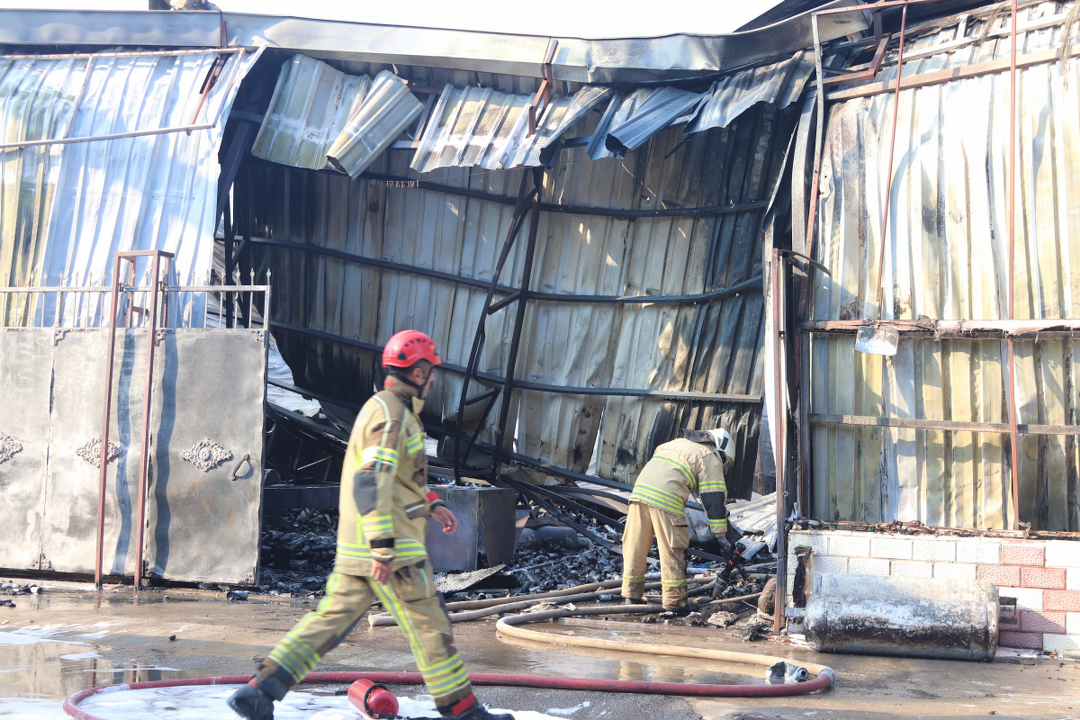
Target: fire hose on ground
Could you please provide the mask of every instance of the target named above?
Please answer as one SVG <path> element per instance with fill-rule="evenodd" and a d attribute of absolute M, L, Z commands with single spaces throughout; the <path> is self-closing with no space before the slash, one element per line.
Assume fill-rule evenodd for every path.
<path fill-rule="evenodd" d="M 474 673 L 469 676 L 473 684 L 479 686 L 499 686 L 696 697 L 728 697 L 757 698 L 801 695 L 827 689 L 836 681 L 832 668 L 814 663 L 793 663 L 816 675 L 814 679 L 803 682 L 763 685 L 728 685 L 631 681 L 506 674 Z M 520 627 L 525 624 L 547 620 L 556 621 L 573 616 L 652 613 L 664 611 L 660 605 L 622 605 L 570 609 L 564 608 L 500 618 L 496 624 L 497 632 L 509 637 L 544 643 L 647 654 L 771 666 L 784 659 L 771 656 L 649 643 L 629 643 L 576 636 L 560 636 Z M 64 703 L 65 713 L 78 720 L 107 720 L 79 709 L 79 703 L 97 693 L 171 687 L 247 684 L 251 679 L 251 675 L 140 682 L 92 688 L 72 694 Z M 416 672 L 313 672 L 301 682 L 315 684 L 350 684 L 359 680 L 368 680 L 373 683 L 423 685 L 422 676 Z M 710 601 L 709 606 L 755 599 L 759 594 Z M 504 604 L 492 607 L 498 612 L 506 610 Z M 699 590 L 706 590 L 711 584 L 706 582 Z M 573 595 L 554 595 L 565 600 Z"/>
<path fill-rule="evenodd" d="M 827 667 L 803 663 L 803 667 L 819 676 L 812 681 L 780 685 L 722 685 L 612 680 L 525 675 L 478 673 L 469 674 L 472 684 L 478 686 L 498 686 L 622 693 L 704 697 L 775 697 L 801 695 L 828 688 L 836 678 L 833 671 Z M 108 720 L 79 709 L 80 702 L 98 693 L 160 688 L 217 685 L 244 685 L 252 679 L 250 675 L 140 682 L 91 688 L 71 695 L 64 703 L 64 712 L 77 720 Z M 302 683 L 321 684 L 350 684 L 360 679 L 383 684 L 423 685 L 423 680 L 419 672 L 313 672 L 303 679 Z M 661 645 L 635 645 L 632 651 L 679 655 L 675 650 L 683 650 L 685 656 L 769 665 L 776 661 L 775 657 L 729 652 L 695 650 Z M 508 625 L 516 632 L 532 632 Z M 646 650 L 641 648 L 655 648 L 659 650 Z"/>
<path fill-rule="evenodd" d="M 524 610 L 536 605 L 555 600 L 560 603 L 583 602 L 600 599 L 602 595 L 611 595 L 600 590 L 618 588 L 621 584 L 621 580 L 615 580 L 589 584 L 541 594 L 488 599 L 484 600 L 455 602 L 446 604 L 451 623 L 465 622 L 503 613 Z M 716 584 L 716 578 L 698 578 L 689 581 L 689 585 L 698 585 L 687 593 L 688 597 L 700 595 L 712 590 Z M 370 627 L 394 626 L 396 622 L 389 613 L 371 614 L 368 619 Z M 661 582 L 645 583 L 645 590 L 653 590 L 661 588 Z"/>

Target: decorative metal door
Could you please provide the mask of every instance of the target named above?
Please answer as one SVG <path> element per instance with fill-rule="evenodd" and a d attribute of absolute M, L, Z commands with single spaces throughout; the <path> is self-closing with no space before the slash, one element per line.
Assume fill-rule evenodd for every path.
<path fill-rule="evenodd" d="M 151 411 L 151 461 L 148 486 L 144 563 L 149 574 L 166 579 L 239 583 L 257 580 L 262 479 L 262 433 L 266 356 L 264 332 L 250 329 L 170 329 L 158 331 Z M 0 328 L 0 381 L 4 400 L 0 418 L 0 525 L 9 531 L 9 542 L 0 544 L 0 567 L 91 574 L 95 564 L 99 470 L 107 329 Z M 117 336 L 106 496 L 103 570 L 106 575 L 135 575 L 142 394 L 146 357 L 146 330 L 127 330 Z"/>

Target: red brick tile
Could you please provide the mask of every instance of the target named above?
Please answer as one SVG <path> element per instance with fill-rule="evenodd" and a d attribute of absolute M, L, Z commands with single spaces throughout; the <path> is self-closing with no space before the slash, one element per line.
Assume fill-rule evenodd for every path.
<path fill-rule="evenodd" d="M 1065 612 L 1045 612 L 1025 610 L 1021 612 L 1021 631 L 1033 633 L 1065 633 L 1066 619 Z"/>
<path fill-rule="evenodd" d="M 1001 564 L 1006 565 L 1017 565 L 1041 567 L 1045 565 L 1044 546 L 1039 544 L 1004 543 L 1001 547 Z"/>
<path fill-rule="evenodd" d="M 1021 568 L 1017 566 L 998 566 L 978 565 L 978 578 L 982 580 L 987 580 L 999 587 L 1020 587 L 1021 577 Z"/>
<path fill-rule="evenodd" d="M 1066 570 L 1037 567 L 1021 567 L 1022 587 L 1061 590 L 1066 589 Z"/>
<path fill-rule="evenodd" d="M 1030 633 L 1006 631 L 1001 631 L 999 637 L 999 646 L 1003 647 L 1016 648 L 1032 649 L 1041 651 L 1043 646 L 1043 635 L 1040 633 Z"/>
<path fill-rule="evenodd" d="M 1074 612 L 1080 612 L 1080 591 L 1054 590 L 1047 590 L 1044 595 L 1044 609 L 1048 610 Z"/>

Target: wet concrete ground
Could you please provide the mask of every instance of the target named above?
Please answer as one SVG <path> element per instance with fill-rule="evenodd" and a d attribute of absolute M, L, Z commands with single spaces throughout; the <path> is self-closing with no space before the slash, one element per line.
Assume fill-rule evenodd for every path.
<path fill-rule="evenodd" d="M 143 592 L 136 601 L 131 588 L 94 594 L 84 586 L 51 586 L 44 595 L 15 597 L 16 608 L 0 608 L 0 718 L 59 720 L 61 699 L 83 688 L 120 682 L 246 674 L 315 602 L 257 599 L 230 604 L 222 593 L 175 590 Z M 776 655 L 830 665 L 838 672 L 838 685 L 825 693 L 785 699 L 692 699 L 508 688 L 477 688 L 479 698 L 497 707 L 539 711 L 583 720 L 710 719 L 883 720 L 893 718 L 1080 718 L 1080 663 L 1000 656 L 993 664 L 831 655 L 770 643 L 745 644 L 719 639 L 715 630 L 701 629 L 697 634 L 673 633 L 623 634 L 627 642 L 655 642 Z M 472 671 L 673 682 L 761 684 L 763 669 L 682 658 L 658 657 L 496 639 L 493 620 L 455 625 L 456 643 Z M 369 629 L 363 620 L 342 646 L 330 654 L 321 670 L 415 670 L 406 642 L 396 627 Z M 539 630 L 612 638 L 605 630 L 544 625 Z M 397 687 L 399 694 L 416 696 L 422 689 Z"/>

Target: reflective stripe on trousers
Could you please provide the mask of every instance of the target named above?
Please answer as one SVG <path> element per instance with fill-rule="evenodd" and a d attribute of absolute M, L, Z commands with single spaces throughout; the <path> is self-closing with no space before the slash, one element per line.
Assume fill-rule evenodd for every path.
<path fill-rule="evenodd" d="M 328 578 L 326 592 L 315 611 L 307 614 L 270 653 L 266 665 L 258 673 L 266 678 L 280 668 L 287 671 L 292 686 L 316 667 L 325 655 L 345 638 L 377 597 L 395 619 L 406 638 L 429 692 L 439 706 L 456 703 L 469 695 L 471 687 L 464 665 L 453 644 L 450 623 L 440 599 L 435 593 L 430 567 L 425 563 L 397 569 L 388 584 L 378 584 L 371 578 L 334 573 Z"/>
<path fill-rule="evenodd" d="M 640 599 L 644 594 L 644 577 L 647 566 L 647 556 L 655 536 L 660 560 L 663 606 L 670 609 L 681 607 L 686 604 L 686 566 L 685 551 L 689 545 L 689 529 L 685 516 L 678 516 L 640 502 L 631 502 L 623 536 L 623 574 L 622 595 L 627 598 Z"/>

